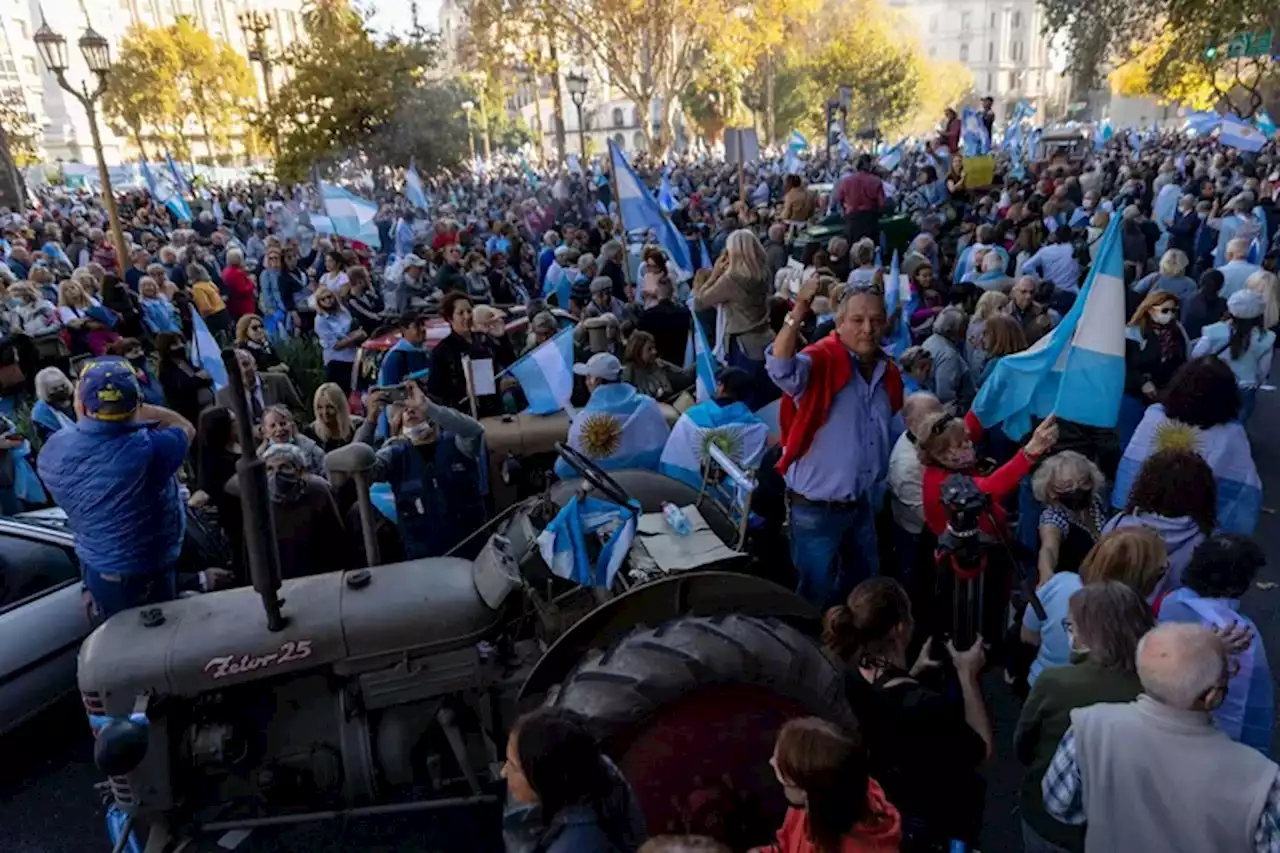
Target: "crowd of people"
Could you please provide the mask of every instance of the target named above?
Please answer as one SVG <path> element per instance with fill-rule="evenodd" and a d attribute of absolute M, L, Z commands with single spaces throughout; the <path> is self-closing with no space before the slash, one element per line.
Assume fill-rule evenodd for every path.
<path fill-rule="evenodd" d="M 680 202 L 670 218 L 696 268 L 682 269 L 669 240 L 624 231 L 606 179 L 560 170 L 533 181 L 520 172 L 429 179 L 432 216 L 390 197 L 377 218 L 382 248 L 311 231 L 289 190 L 263 185 L 223 188 L 220 209 L 183 222 L 142 193 L 119 198 L 130 254 L 118 259 L 93 196 L 46 191 L 32 211 L 0 215 L 0 390 L 13 418 L 0 446 L 0 505 L 10 511 L 41 504 L 40 483 L 74 529 L 88 603 L 100 614 L 247 581 L 236 461 L 242 453 L 232 388 L 194 343 L 206 334 L 234 349 L 256 452 L 265 462 L 284 578 L 360 565 L 355 487 L 326 463 L 353 443 L 376 450 L 372 480 L 385 485 L 383 558 L 445 555 L 490 517 L 483 421 L 536 403 L 511 366 L 571 328 L 575 413 L 567 440 L 605 468 L 667 468 L 675 440 L 660 402 L 700 425 L 734 423 L 771 436 L 744 463 L 760 472 L 759 527 L 785 527 L 796 592 L 825 613 L 823 645 L 844 667 L 860 734 L 811 717 L 781 729 L 771 764 L 791 806 L 774 848 L 782 853 L 939 849 L 980 840 L 984 795 L 980 769 L 997 745 L 980 675 L 992 662 L 1024 703 L 1013 742 L 1027 770 L 1019 800 L 1026 851 L 1280 850 L 1280 788 L 1269 756 L 1276 710 L 1265 647 L 1239 605 L 1265 560 L 1253 536 L 1262 492 L 1245 427 L 1268 380 L 1280 317 L 1275 238 L 1280 232 L 1280 159 L 1273 146 L 1249 156 L 1208 140 L 1122 135 L 1083 155 L 1021 168 L 1000 156 L 992 186 L 972 186 L 947 130 L 890 167 L 866 154 L 851 164 L 808 163 L 792 174 L 685 161 L 667 173 Z M 1112 217 L 1118 217 L 1128 304 L 1120 416 L 1113 430 L 1045 417 L 1023 436 L 983 426 L 970 408 L 999 365 L 1052 333 L 1074 307 Z M 648 839 L 625 780 L 573 716 L 547 710 L 524 717 L 512 733 L 503 771 L 514 803 L 504 825 L 509 849 L 553 852 L 716 850 L 707 839 Z M 946 497 L 959 474 L 987 498 L 979 529 L 1009 546 L 985 562 L 989 590 L 1015 589 L 1022 565 L 1042 610 L 992 592 L 973 643 L 957 649 L 941 597 L 963 578 L 935 554 L 955 523 Z M 693 341 L 701 333 L 715 346 L 715 386 L 698 395 Z M 906 214 L 916 232 L 897 248 L 883 241 L 882 217 Z M 477 394 L 467 367 L 489 359 L 498 377 L 492 394 Z M 597 442 L 590 423 L 602 411 L 620 417 L 621 433 Z M 843 236 L 807 241 L 807 225 L 840 222 Z M 894 271 L 915 299 L 885 306 Z M 1017 614 L 1013 631 L 1003 631 L 1006 602 Z M 829 196 L 808 186 L 835 177 Z"/>

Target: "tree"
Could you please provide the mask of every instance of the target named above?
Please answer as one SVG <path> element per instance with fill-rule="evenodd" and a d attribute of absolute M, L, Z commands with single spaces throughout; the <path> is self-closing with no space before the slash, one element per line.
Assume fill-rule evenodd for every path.
<path fill-rule="evenodd" d="M 215 148 L 226 149 L 233 134 L 248 116 L 251 105 L 257 94 L 256 80 L 246 60 L 225 42 L 215 41 L 207 31 L 197 27 L 188 18 L 181 18 L 166 30 L 175 47 L 181 70 L 176 82 L 181 95 L 179 112 L 185 125 L 189 119 L 201 128 L 210 163 L 216 160 Z"/>
<path fill-rule="evenodd" d="M 40 163 L 41 158 L 41 127 L 35 115 L 31 112 L 21 89 L 13 86 L 0 91 L 0 138 L 2 138 L 15 167 L 22 168 Z"/>
<path fill-rule="evenodd" d="M 189 148 L 179 123 L 179 90 L 176 83 L 181 72 L 181 62 L 176 45 L 165 29 L 136 25 L 127 32 L 120 46 L 118 59 L 114 64 L 102 102 L 103 112 L 116 131 L 131 136 L 143 157 L 147 157 L 145 137 L 158 138 L 167 149 L 184 159 L 190 156 Z"/>
<path fill-rule="evenodd" d="M 924 59 L 922 64 L 921 95 L 920 103 L 912 115 L 897 129 L 899 134 L 920 137 L 931 135 L 948 107 L 959 109 L 962 104 L 976 102 L 976 93 L 973 84 L 973 77 L 967 66 L 962 63 L 953 61 L 937 61 Z"/>
<path fill-rule="evenodd" d="M 1186 82 L 1201 75 L 1219 101 L 1224 101 L 1242 117 L 1249 118 L 1263 105 L 1263 88 L 1276 74 L 1269 55 L 1232 56 L 1227 48 L 1238 37 L 1280 32 L 1280 5 L 1270 0 L 1097 0 L 1083 5 L 1075 0 L 1041 0 L 1047 32 L 1067 35 L 1069 69 L 1087 88 L 1098 84 L 1099 69 L 1120 66 L 1136 58 L 1150 81 L 1150 91 L 1159 95 L 1181 90 Z"/>
<path fill-rule="evenodd" d="M 415 156 L 419 170 L 431 171 L 458 163 L 466 153 L 465 127 L 460 107 L 465 92 L 453 83 L 427 82 L 427 71 L 435 65 L 438 49 L 434 41 L 376 40 L 367 27 L 365 18 L 344 0 L 315 0 L 304 9 L 303 20 L 309 37 L 293 46 L 288 58 L 293 74 L 277 94 L 272 114 L 258 117 L 258 127 L 265 135 L 274 130 L 279 135 L 281 154 L 277 167 L 277 178 L 296 181 L 304 179 L 313 167 L 357 161 L 375 165 L 406 164 L 410 155 Z"/>

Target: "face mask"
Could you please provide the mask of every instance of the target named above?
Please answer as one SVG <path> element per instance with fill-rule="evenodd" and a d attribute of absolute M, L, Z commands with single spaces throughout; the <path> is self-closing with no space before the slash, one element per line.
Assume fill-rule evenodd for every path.
<path fill-rule="evenodd" d="M 1064 493 L 1059 496 L 1059 502 L 1066 508 L 1077 511 L 1087 508 L 1092 503 L 1092 490 L 1088 488 L 1077 488 Z"/>
<path fill-rule="evenodd" d="M 1174 313 L 1172 310 L 1162 309 L 1151 312 L 1151 317 L 1152 321 L 1160 325 L 1168 325 L 1174 318 Z"/>
<path fill-rule="evenodd" d="M 301 493 L 304 483 L 301 475 L 290 471 L 279 469 L 274 471 L 269 471 L 267 475 L 268 489 L 271 499 L 278 503 L 294 499 Z"/>
<path fill-rule="evenodd" d="M 950 450 L 940 456 L 939 461 L 947 468 L 958 470 L 968 469 L 976 463 L 976 451 L 971 444 L 966 443 L 964 446 Z"/>
<path fill-rule="evenodd" d="M 49 391 L 47 396 L 50 403 L 56 406 L 61 406 L 69 403 L 72 399 L 72 390 L 63 388 L 57 388 Z"/>
<path fill-rule="evenodd" d="M 404 430 L 404 435 L 413 443 L 420 443 L 433 435 L 433 425 L 428 422 L 421 422 Z"/>

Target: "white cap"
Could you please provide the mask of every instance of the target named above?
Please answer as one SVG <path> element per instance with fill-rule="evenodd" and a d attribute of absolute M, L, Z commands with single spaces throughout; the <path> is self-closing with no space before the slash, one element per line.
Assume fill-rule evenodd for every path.
<path fill-rule="evenodd" d="M 608 353 L 598 353 L 591 356 L 585 364 L 575 364 L 573 368 L 574 373 L 581 376 L 588 376 L 616 382 L 620 376 L 622 367 L 618 358 Z"/>

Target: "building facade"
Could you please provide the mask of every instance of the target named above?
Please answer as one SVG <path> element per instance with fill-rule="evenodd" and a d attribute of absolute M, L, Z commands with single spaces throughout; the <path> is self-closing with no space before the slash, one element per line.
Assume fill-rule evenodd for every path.
<path fill-rule="evenodd" d="M 1037 107 L 1039 118 L 1050 119 L 1061 117 L 1065 111 L 1068 82 L 1062 73 L 1065 67 L 1065 55 L 1043 32 L 1043 14 L 1034 0 L 891 0 L 891 5 L 914 21 L 924 52 L 932 59 L 961 62 L 971 70 L 978 97 L 992 96 L 997 120 L 1005 120 L 1021 98 Z"/>
<path fill-rule="evenodd" d="M 272 26 L 266 38 L 270 49 L 278 52 L 303 36 L 302 0 L 12 0 L 0 7 L 0 87 L 18 88 L 44 130 L 44 145 L 47 162 L 94 162 L 88 118 L 78 101 L 60 88 L 55 77 L 45 70 L 32 37 L 44 19 L 68 40 L 70 67 L 66 76 L 71 83 L 94 82 L 76 45 L 87 21 L 112 44 L 114 60 L 119 58 L 119 45 L 129 28 L 137 24 L 155 27 L 167 26 L 183 15 L 248 57 L 250 45 L 237 20 L 242 11 L 255 11 L 266 15 Z M 105 157 L 110 165 L 135 159 L 139 155 L 126 140 L 116 135 L 101 117 L 99 122 Z M 255 62 L 252 66 L 262 88 L 261 70 Z M 273 77 L 284 73 L 279 68 Z"/>

